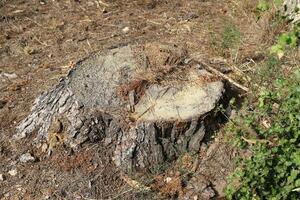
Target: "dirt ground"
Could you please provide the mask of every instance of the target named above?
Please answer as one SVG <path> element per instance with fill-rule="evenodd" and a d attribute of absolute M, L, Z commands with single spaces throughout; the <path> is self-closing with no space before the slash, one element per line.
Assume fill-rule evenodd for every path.
<path fill-rule="evenodd" d="M 204 60 L 209 62 L 220 57 L 218 46 L 214 45 L 218 40 L 225 24 L 230 22 L 239 28 L 242 34 L 242 44 L 235 55 L 228 51 L 222 54 L 228 65 L 244 65 L 250 59 L 257 60 L 269 41 L 265 40 L 265 35 L 275 33 L 270 27 L 264 26 L 264 21 L 257 23 L 254 13 L 256 2 L 251 0 L 243 2 L 231 0 L 118 0 L 105 1 L 95 0 L 91 1 L 75 0 L 0 0 L 0 76 L 0 119 L 0 173 L 4 178 L 0 183 L 0 199 L 155 199 L 161 199 L 167 196 L 159 195 L 155 192 L 144 193 L 131 186 L 111 163 L 109 155 L 104 156 L 100 145 L 86 144 L 78 152 L 74 153 L 63 147 L 58 148 L 50 157 L 34 147 L 30 137 L 20 141 L 16 141 L 12 139 L 16 126 L 29 112 L 34 100 L 39 94 L 57 83 L 60 77 L 65 75 L 75 62 L 89 55 L 93 52 L 122 45 L 143 43 L 155 41 L 181 45 L 185 46 L 190 54 L 197 53 Z M 222 189 L 226 183 L 226 177 L 233 168 L 234 151 L 227 143 L 223 142 L 222 136 L 218 136 L 212 144 L 204 153 L 197 155 L 198 159 L 207 161 L 196 171 L 195 176 L 199 175 L 204 176 L 214 185 L 214 189 L 222 196 Z M 34 162 L 20 163 L 19 156 L 29 151 L 35 158 Z M 10 175 L 10 170 L 16 170 L 16 175 Z M 267 20 L 273 16 L 265 16 Z"/>

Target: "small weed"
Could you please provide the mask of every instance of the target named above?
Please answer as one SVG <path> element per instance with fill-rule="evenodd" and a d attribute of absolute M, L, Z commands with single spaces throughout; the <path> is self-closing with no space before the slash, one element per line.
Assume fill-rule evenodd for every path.
<path fill-rule="evenodd" d="M 238 28 L 233 24 L 231 23 L 226 23 L 222 33 L 222 40 L 221 45 L 222 49 L 226 50 L 231 49 L 236 49 L 240 43 L 241 41 L 242 35 Z"/>
<path fill-rule="evenodd" d="M 282 4 L 282 0 L 259 0 L 256 8 L 256 12 L 259 14 L 263 13 L 264 12 L 269 10 L 272 6 L 273 5 L 277 7 L 281 6 Z"/>
<path fill-rule="evenodd" d="M 171 165 L 171 163 L 167 162 L 162 162 L 164 163 L 153 166 L 150 170 L 152 172 L 150 173 L 154 175 L 157 174 L 164 173 Z"/>
<path fill-rule="evenodd" d="M 266 61 L 261 64 L 257 74 L 253 76 L 255 77 L 253 78 L 257 78 L 256 83 L 258 83 L 259 87 L 271 87 L 274 82 L 274 79 L 276 79 L 280 77 L 282 73 L 281 63 L 279 59 L 275 56 L 272 56 L 272 55 L 268 57 Z"/>
<path fill-rule="evenodd" d="M 221 35 L 218 49 L 219 55 L 220 53 L 223 57 L 227 57 L 232 59 L 232 60 L 236 59 L 239 47 L 239 46 L 241 43 L 242 38 L 242 34 L 238 28 L 234 24 L 230 22 L 226 22 L 222 32 Z"/>
<path fill-rule="evenodd" d="M 215 32 L 211 31 L 210 32 L 209 34 L 210 40 L 211 45 L 214 50 L 218 51 L 219 47 L 218 42 L 218 36 Z"/>
<path fill-rule="evenodd" d="M 260 13 L 264 12 L 270 9 L 270 4 L 268 0 L 259 0 L 258 4 L 257 5 L 256 10 L 259 14 Z"/>
<path fill-rule="evenodd" d="M 279 36 L 278 39 L 277 43 L 271 47 L 271 54 L 273 54 L 277 56 L 280 59 L 284 56 L 285 52 L 289 50 L 297 47 L 299 42 L 300 37 L 299 26 L 298 24 L 297 26 L 295 26 L 293 30 L 287 33 L 284 33 Z"/>
<path fill-rule="evenodd" d="M 209 34 L 211 46 L 216 52 L 222 56 L 229 57 L 231 57 L 236 54 L 236 53 L 241 42 L 242 36 L 242 34 L 238 28 L 234 24 L 230 22 L 226 22 L 221 33 L 218 33 L 211 30 Z"/>

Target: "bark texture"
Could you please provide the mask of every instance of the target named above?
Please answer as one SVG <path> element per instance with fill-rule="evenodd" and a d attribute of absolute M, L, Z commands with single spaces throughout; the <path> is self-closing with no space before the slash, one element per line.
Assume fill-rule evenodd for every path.
<path fill-rule="evenodd" d="M 183 49 L 171 45 L 151 44 L 141 46 L 126 46 L 97 53 L 77 63 L 69 73 L 57 86 L 42 94 L 35 101 L 29 116 L 23 120 L 17 128 L 19 132 L 14 136 L 19 139 L 23 138 L 30 134 L 36 133 L 36 142 L 44 141 L 51 143 L 53 135 L 67 145 L 73 148 L 78 148 L 84 141 L 98 142 L 113 152 L 113 162 L 127 173 L 139 170 L 149 169 L 168 160 L 173 160 L 181 153 L 187 151 L 198 152 L 205 133 L 204 121 L 206 116 L 217 104 L 223 93 L 223 83 L 215 77 L 199 67 L 200 65 L 187 57 L 187 53 Z"/>
<path fill-rule="evenodd" d="M 292 21 L 294 23 L 299 22 L 300 18 L 299 9 L 300 11 L 300 0 L 284 0 L 283 5 L 283 11 L 284 15 L 288 17 L 288 19 Z"/>

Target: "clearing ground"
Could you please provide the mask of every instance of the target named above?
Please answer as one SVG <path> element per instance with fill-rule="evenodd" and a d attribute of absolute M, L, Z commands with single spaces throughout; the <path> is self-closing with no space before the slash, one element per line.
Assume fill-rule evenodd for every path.
<path fill-rule="evenodd" d="M 203 146 L 199 155 L 183 156 L 169 170 L 160 170 L 160 175 L 143 180 L 151 186 L 153 193 L 135 186 L 135 182 L 123 176 L 112 164 L 109 155 L 103 155 L 102 148 L 95 144 L 85 144 L 76 154 L 63 146 L 58 147 L 49 158 L 41 149 L 34 148 L 30 137 L 18 142 L 12 139 L 17 124 L 28 115 L 34 99 L 42 92 L 56 84 L 72 67 L 74 63 L 96 51 L 128 44 L 141 44 L 152 42 L 168 43 L 184 46 L 190 54 L 197 54 L 198 58 L 220 69 L 230 69 L 234 72 L 228 75 L 246 86 L 258 62 L 264 59 L 265 48 L 274 41 L 267 40 L 283 28 L 275 25 L 270 27 L 269 22 L 275 20 L 275 15 L 256 16 L 255 10 L 257 1 L 247 0 L 242 2 L 233 0 L 138 0 L 87 1 L 73 0 L 34 0 L 30 1 L 20 0 L 1 0 L 0 6 L 0 172 L 4 177 L 0 184 L 0 199 L 155 199 L 168 198 L 176 196 L 194 198 L 195 188 L 200 188 L 202 181 L 212 185 L 216 194 L 221 197 L 223 188 L 226 184 L 226 177 L 232 169 L 236 152 L 224 140 L 222 131 L 210 141 L 208 147 Z M 199 186 L 185 187 L 176 181 L 186 178 L 183 168 L 193 168 L 194 174 L 187 178 Z M 20 155 L 28 152 L 32 155 L 36 161 L 23 163 L 19 161 Z M 170 184 L 162 184 L 167 177 L 174 181 L 166 181 Z"/>

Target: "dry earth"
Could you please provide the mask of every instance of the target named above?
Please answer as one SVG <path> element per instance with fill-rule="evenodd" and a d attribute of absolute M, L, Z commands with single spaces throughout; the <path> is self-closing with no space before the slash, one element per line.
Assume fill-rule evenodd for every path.
<path fill-rule="evenodd" d="M 27 115 L 36 96 L 46 89 L 56 84 L 61 76 L 65 75 L 75 62 L 89 55 L 93 52 L 122 45 L 152 42 L 166 42 L 185 46 L 190 54 L 197 53 L 204 60 L 212 63 L 220 58 L 220 50 L 218 46 L 222 31 L 226 23 L 233 23 L 242 32 L 242 43 L 236 53 L 228 51 L 222 53 L 226 65 L 256 67 L 248 64 L 251 59 L 255 62 L 259 61 L 265 46 L 272 42 L 266 39 L 268 35 L 275 34 L 276 30 L 265 25 L 275 16 L 264 16 L 258 23 L 254 13 L 256 1 L 214 0 L 117 0 L 105 1 L 95 0 L 91 1 L 75 0 L 0 0 L 0 7 L 0 172 L 5 180 L 0 180 L 0 199 L 155 199 L 161 199 L 192 192 L 181 184 L 184 180 L 177 182 L 171 181 L 172 185 L 159 183 L 164 181 L 163 177 L 170 177 L 174 180 L 183 179 L 183 172 L 179 172 L 182 166 L 200 163 L 200 167 L 196 168 L 192 179 L 209 181 L 221 197 L 227 177 L 233 167 L 234 150 L 223 139 L 222 133 L 211 141 L 212 145 L 190 159 L 186 159 L 187 163 L 179 162 L 167 170 L 162 172 L 155 178 L 151 177 L 153 192 L 143 192 L 140 188 L 132 186 L 132 182 L 122 175 L 111 163 L 109 155 L 105 156 L 102 149 L 96 144 L 86 144 L 77 152 L 73 152 L 63 146 L 58 147 L 50 157 L 39 149 L 34 148 L 30 137 L 21 141 L 12 140 L 12 136 L 15 132 L 15 126 Z M 34 162 L 23 163 L 19 161 L 20 155 L 28 152 L 35 158 Z M 233 73 L 233 76 L 247 84 L 242 75 Z M 16 174 L 10 173 L 16 170 Z"/>

